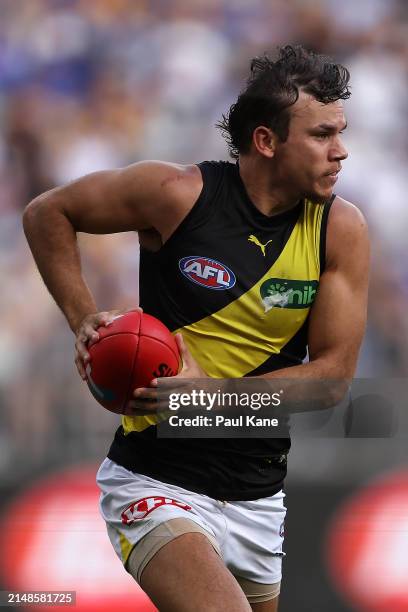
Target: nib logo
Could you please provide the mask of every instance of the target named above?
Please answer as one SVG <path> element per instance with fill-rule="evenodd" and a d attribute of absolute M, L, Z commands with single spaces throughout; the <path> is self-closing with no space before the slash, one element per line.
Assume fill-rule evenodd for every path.
<path fill-rule="evenodd" d="M 281 308 L 294 309 L 309 308 L 314 301 L 318 286 L 318 281 L 306 281 L 273 278 L 267 280 L 261 285 L 260 290 L 261 298 L 266 312 L 277 307 Z"/>

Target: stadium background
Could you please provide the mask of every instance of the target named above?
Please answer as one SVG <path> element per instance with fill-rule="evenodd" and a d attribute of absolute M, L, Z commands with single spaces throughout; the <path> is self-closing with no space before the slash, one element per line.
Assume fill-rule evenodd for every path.
<path fill-rule="evenodd" d="M 143 158 L 190 162 L 206 159 L 227 159 L 226 145 L 213 125 L 234 100 L 247 73 L 249 58 L 287 42 L 297 42 L 335 57 L 351 70 L 353 96 L 346 104 L 349 128 L 345 138 L 350 154 L 335 190 L 360 206 L 369 220 L 373 254 L 368 329 L 359 365 L 358 377 L 407 379 L 408 367 L 407 175 L 408 4 L 402 0 L 250 0 L 149 0 L 0 0 L 0 376 L 0 509 L 2 513 L 2 589 L 76 589 L 87 610 L 111 609 L 110 597 L 143 611 L 145 605 L 105 544 L 104 525 L 97 519 L 94 471 L 107 449 L 118 419 L 95 404 L 73 366 L 73 337 L 39 279 L 21 229 L 21 212 L 30 199 L 48 188 L 95 170 L 125 165 Z M 280 612 L 408 610 L 408 479 L 406 438 L 298 439 L 290 456 L 288 486 L 287 554 Z M 103 237 L 80 236 L 85 274 L 101 310 L 137 304 L 138 249 L 135 234 Z M 352 498 L 360 511 L 357 527 L 341 514 Z M 344 523 L 353 542 L 345 546 Z M 385 495 L 376 481 L 385 477 Z M 343 523 L 333 532 L 335 518 Z"/>

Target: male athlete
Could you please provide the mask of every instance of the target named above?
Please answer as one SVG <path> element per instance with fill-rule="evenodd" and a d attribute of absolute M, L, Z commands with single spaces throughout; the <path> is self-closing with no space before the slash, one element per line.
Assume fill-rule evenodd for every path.
<path fill-rule="evenodd" d="M 110 233 L 137 230 L 141 246 L 140 291 L 142 309 L 162 320 L 177 336 L 184 364 L 179 377 L 322 379 L 352 379 L 365 326 L 369 251 L 366 224 L 357 207 L 332 193 L 346 153 L 341 135 L 346 126 L 342 103 L 349 95 L 347 69 L 300 47 L 285 46 L 274 61 L 266 57 L 253 59 L 248 84 L 221 124 L 236 163 L 210 162 L 185 166 L 153 161 L 140 162 L 122 169 L 94 173 L 37 197 L 27 208 L 23 219 L 27 238 L 44 280 L 76 336 L 76 364 L 83 379 L 88 358 L 87 344 L 98 340 L 97 327 L 110 323 L 116 311 L 100 312 L 83 278 L 75 233 Z M 244 611 L 277 612 L 281 575 L 284 508 L 282 489 L 290 441 L 286 439 L 156 439 L 156 416 L 140 408 L 154 388 L 136 390 L 132 416 L 125 416 L 98 474 L 102 510 L 112 544 L 128 572 L 132 574 L 160 610 L 174 612 Z M 309 361 L 303 364 L 308 349 Z"/>

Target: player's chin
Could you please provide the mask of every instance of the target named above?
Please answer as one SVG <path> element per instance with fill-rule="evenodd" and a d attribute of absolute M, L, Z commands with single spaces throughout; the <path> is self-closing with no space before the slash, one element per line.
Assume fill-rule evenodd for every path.
<path fill-rule="evenodd" d="M 333 191 L 333 187 L 323 187 L 319 185 L 319 186 L 312 190 L 307 194 L 307 198 L 315 202 L 320 203 L 324 203 L 332 197 Z"/>

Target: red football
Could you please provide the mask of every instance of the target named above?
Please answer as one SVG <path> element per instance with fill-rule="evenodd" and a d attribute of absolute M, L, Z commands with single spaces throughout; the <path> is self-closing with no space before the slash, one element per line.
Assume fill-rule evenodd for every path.
<path fill-rule="evenodd" d="M 103 326 L 98 329 L 100 340 L 89 348 L 91 360 L 86 369 L 88 386 L 95 399 L 103 406 L 112 412 L 124 414 L 126 404 L 132 397 L 133 391 L 139 387 L 148 387 L 152 379 L 159 377 L 174 376 L 179 372 L 180 356 L 177 344 L 167 327 L 160 321 L 153 316 L 137 311 L 131 311 L 116 317 L 108 327 Z"/>

